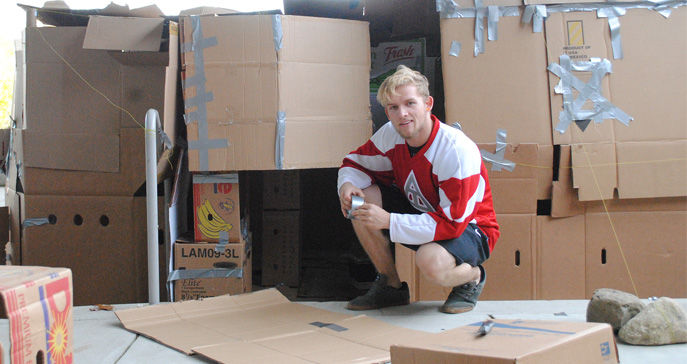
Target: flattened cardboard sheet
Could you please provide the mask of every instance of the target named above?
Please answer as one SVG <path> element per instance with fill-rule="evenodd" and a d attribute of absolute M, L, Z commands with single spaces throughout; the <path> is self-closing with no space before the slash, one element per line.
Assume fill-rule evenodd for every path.
<path fill-rule="evenodd" d="M 353 316 L 328 311 L 290 302 L 274 288 L 247 294 L 232 296 L 227 295 L 205 299 L 201 301 L 189 301 L 117 311 L 115 313 L 126 329 L 146 336 L 188 354 L 198 353 L 219 362 L 245 363 L 266 362 L 273 360 L 291 363 L 377 363 L 389 360 L 389 347 L 396 343 L 413 341 L 432 334 L 398 327 L 364 316 Z"/>

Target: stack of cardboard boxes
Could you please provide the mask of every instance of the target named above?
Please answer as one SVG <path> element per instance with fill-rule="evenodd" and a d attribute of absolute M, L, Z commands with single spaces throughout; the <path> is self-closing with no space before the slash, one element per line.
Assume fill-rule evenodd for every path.
<path fill-rule="evenodd" d="M 299 287 L 302 244 L 301 239 L 303 226 L 302 222 L 301 195 L 302 197 L 300 171 L 266 171 L 262 173 L 263 180 L 262 199 L 263 203 L 262 218 L 262 233 L 261 238 L 262 244 L 261 268 L 262 286 L 284 285 L 294 287 Z"/>
<path fill-rule="evenodd" d="M 179 241 L 175 242 L 173 252 L 174 269 L 171 273 L 170 280 L 174 282 L 174 301 L 198 299 L 226 294 L 237 294 L 251 291 L 252 274 L 251 243 L 246 233 L 242 231 L 239 186 L 239 177 L 237 173 L 230 174 L 193 174 L 193 195 L 194 237 L 193 242 L 187 243 Z"/>
<path fill-rule="evenodd" d="M 262 285 L 284 284 L 298 286 L 300 257 L 300 186 L 299 171 L 273 171 L 269 170 L 337 167 L 346 153 L 363 143 L 372 133 L 368 96 L 370 63 L 368 24 L 360 21 L 270 14 L 225 14 L 217 16 L 182 16 L 181 21 L 182 76 L 189 151 L 189 170 L 196 176 L 251 170 L 263 170 L 262 208 L 259 223 L 261 240 L 255 242 L 261 252 Z"/>
<path fill-rule="evenodd" d="M 489 276 L 482 299 L 588 299 L 596 288 L 607 287 L 624 290 L 643 296 L 686 296 L 687 282 L 673 279 L 687 275 L 687 127 L 687 47 L 672 45 L 686 43 L 687 6 L 657 7 L 652 4 L 626 4 L 619 10 L 600 3 L 582 7 L 568 7 L 565 0 L 535 2 L 537 6 L 507 0 L 485 2 L 483 8 L 475 9 L 472 3 L 460 9 L 448 1 L 438 2 L 441 13 L 442 59 L 447 123 L 459 122 L 468 136 L 478 143 L 489 169 L 495 207 L 502 234 L 486 267 Z M 410 281 L 415 299 L 444 299 L 448 291 L 424 281 L 412 264 L 412 254 L 400 251 L 404 277 Z"/>
<path fill-rule="evenodd" d="M 18 80 L 23 86 L 23 112 L 13 128 L 9 163 L 7 202 L 10 208 L 11 236 L 10 264 L 35 265 L 72 268 L 75 304 L 146 302 L 146 216 L 145 197 L 135 197 L 145 181 L 144 116 L 149 107 L 162 110 L 164 101 L 165 73 L 170 61 L 162 33 L 170 25 L 161 18 L 92 16 L 38 8 L 38 18 L 56 27 L 27 26 L 26 31 L 22 80 Z"/>

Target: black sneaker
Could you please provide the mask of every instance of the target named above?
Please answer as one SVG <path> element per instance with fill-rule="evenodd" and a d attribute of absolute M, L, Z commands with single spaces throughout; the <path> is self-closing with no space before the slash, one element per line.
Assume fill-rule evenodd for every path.
<path fill-rule="evenodd" d="M 366 294 L 358 297 L 348 302 L 346 308 L 350 310 L 370 310 L 393 306 L 405 305 L 409 305 L 409 289 L 406 282 L 402 282 L 402 286 L 399 288 L 395 288 L 387 285 L 387 278 L 384 274 L 379 274 L 369 290 Z"/>
<path fill-rule="evenodd" d="M 446 300 L 439 310 L 442 312 L 451 314 L 467 312 L 474 308 L 483 289 L 486 279 L 486 273 L 483 267 L 479 266 L 481 273 L 480 283 L 476 283 L 472 281 L 462 285 L 454 287 Z"/>

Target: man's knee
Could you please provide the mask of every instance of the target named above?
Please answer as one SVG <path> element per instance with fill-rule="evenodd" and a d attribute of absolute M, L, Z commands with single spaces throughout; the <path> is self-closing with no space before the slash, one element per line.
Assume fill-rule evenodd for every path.
<path fill-rule="evenodd" d="M 430 280 L 436 283 L 441 284 L 445 281 L 450 270 L 456 267 L 455 258 L 442 247 L 435 243 L 428 243 L 419 248 L 416 254 L 416 264 L 419 270 Z"/>
<path fill-rule="evenodd" d="M 374 184 L 362 190 L 365 196 L 365 201 L 366 203 L 370 203 L 381 207 L 382 205 L 382 196 L 381 191 L 379 186 L 375 184 Z"/>

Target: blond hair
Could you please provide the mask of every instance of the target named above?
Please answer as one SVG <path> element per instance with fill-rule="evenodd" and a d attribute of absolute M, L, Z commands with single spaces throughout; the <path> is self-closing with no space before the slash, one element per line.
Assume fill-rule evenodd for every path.
<path fill-rule="evenodd" d="M 384 107 L 386 107 L 390 101 L 391 97 L 397 95 L 396 88 L 407 85 L 412 85 L 416 86 L 418 92 L 426 101 L 429 96 L 429 84 L 427 79 L 424 75 L 417 71 L 413 70 L 408 67 L 403 65 L 399 65 L 394 73 L 383 81 L 379 88 L 377 96 L 377 101 Z"/>

